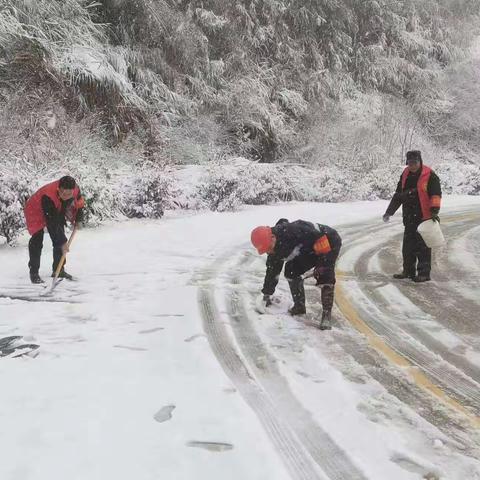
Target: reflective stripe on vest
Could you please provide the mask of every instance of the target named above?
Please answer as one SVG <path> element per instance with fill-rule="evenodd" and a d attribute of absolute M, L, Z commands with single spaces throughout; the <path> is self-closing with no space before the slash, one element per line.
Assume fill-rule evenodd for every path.
<path fill-rule="evenodd" d="M 314 252 L 318 255 L 322 254 L 326 254 L 330 252 L 332 250 L 327 235 L 324 235 L 318 239 L 313 246 L 313 248 Z"/>
<path fill-rule="evenodd" d="M 436 207 L 440 208 L 441 204 L 441 196 L 437 195 L 435 195 L 430 198 L 431 203 L 431 207 Z"/>

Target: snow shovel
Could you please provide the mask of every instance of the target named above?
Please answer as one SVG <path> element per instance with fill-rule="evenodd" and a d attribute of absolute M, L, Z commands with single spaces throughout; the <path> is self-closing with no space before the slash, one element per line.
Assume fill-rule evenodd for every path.
<path fill-rule="evenodd" d="M 46 295 L 47 295 L 51 294 L 56 286 L 59 282 L 58 277 L 66 259 L 66 254 L 63 254 L 59 262 L 54 274 L 54 278 L 52 280 L 52 284 L 50 289 L 47 293 Z M 69 239 L 67 245 L 69 248 L 75 236 L 77 231 L 77 227 L 75 226 Z"/>

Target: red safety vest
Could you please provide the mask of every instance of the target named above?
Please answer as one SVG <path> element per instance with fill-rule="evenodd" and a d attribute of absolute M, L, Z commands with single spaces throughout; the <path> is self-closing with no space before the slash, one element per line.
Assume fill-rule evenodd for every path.
<path fill-rule="evenodd" d="M 428 193 L 428 184 L 430 176 L 432 172 L 431 168 L 427 166 L 423 165 L 417 184 L 417 190 L 421 207 L 423 220 L 431 219 L 431 213 L 430 209 L 433 207 L 440 207 L 441 203 L 441 197 L 438 195 L 434 195 L 430 197 Z M 406 167 L 402 175 L 402 189 L 406 188 L 405 187 L 408 175 L 410 173 L 408 167 Z"/>
<path fill-rule="evenodd" d="M 31 235 L 32 235 L 45 228 L 46 222 L 42 208 L 41 200 L 44 195 L 48 196 L 54 203 L 58 211 L 61 212 L 61 200 L 58 195 L 59 183 L 58 180 L 42 187 L 27 201 L 24 209 L 24 213 L 28 230 Z M 69 221 L 74 221 L 76 217 L 76 213 L 79 208 L 83 208 L 84 204 L 84 198 L 77 199 L 80 191 L 77 185 L 74 189 L 73 196 L 72 208 L 67 209 L 66 216 Z"/>

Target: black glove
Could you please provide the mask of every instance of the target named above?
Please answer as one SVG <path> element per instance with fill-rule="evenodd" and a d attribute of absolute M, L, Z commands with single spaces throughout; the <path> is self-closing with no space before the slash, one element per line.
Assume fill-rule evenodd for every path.
<path fill-rule="evenodd" d="M 385 223 L 389 222 L 391 215 L 390 215 L 386 213 L 385 213 L 382 218 Z"/>
<path fill-rule="evenodd" d="M 436 222 L 440 223 L 440 219 L 438 213 L 432 213 L 431 215 L 431 219 L 435 222 Z"/>
<path fill-rule="evenodd" d="M 265 302 L 265 306 L 268 307 L 272 305 L 272 301 L 271 300 L 270 295 L 263 295 L 263 301 Z"/>

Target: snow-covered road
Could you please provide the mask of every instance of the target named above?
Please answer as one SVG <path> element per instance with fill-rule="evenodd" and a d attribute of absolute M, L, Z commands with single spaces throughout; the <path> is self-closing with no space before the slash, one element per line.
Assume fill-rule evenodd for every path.
<path fill-rule="evenodd" d="M 410 480 L 419 479 L 480 480 L 478 422 L 480 415 L 480 343 L 477 295 L 480 270 L 478 251 L 478 199 L 447 198 L 442 220 L 449 245 L 435 256 L 433 282 L 422 285 L 389 281 L 400 262 L 401 220 L 385 226 L 380 219 L 386 202 L 343 204 L 292 204 L 247 209 L 233 214 L 204 214 L 167 218 L 157 222 L 128 222 L 80 232 L 69 257 L 68 270 L 79 276 L 79 282 L 60 284 L 53 297 L 39 297 L 43 289 L 26 283 L 26 237 L 17 248 L 0 247 L 0 337 L 19 335 L 42 346 L 36 358 L 0 358 L 0 478 L 5 480 L 188 479 L 333 479 Z M 303 321 L 284 314 L 290 302 L 287 285 L 281 282 L 269 314 L 259 316 L 253 309 L 262 281 L 264 262 L 249 245 L 249 231 L 258 224 L 273 224 L 280 217 L 301 218 L 337 226 L 345 242 L 338 268 L 340 277 L 334 330 L 322 333 L 311 326 L 320 308 L 318 291 L 313 285 L 307 286 L 309 313 Z M 45 277 L 51 253 L 43 252 Z"/>
<path fill-rule="evenodd" d="M 461 251 L 467 253 L 466 244 L 461 250 L 458 244 L 462 239 L 472 236 L 468 248 L 472 253 L 478 250 L 478 240 L 471 234 L 479 229 L 480 213 L 477 209 L 466 209 L 453 214 L 444 216 L 443 229 L 450 241 L 449 246 L 438 252 L 434 268 L 435 281 L 427 285 L 416 285 L 409 281 L 391 283 L 389 279 L 401 263 L 399 238 L 392 240 L 385 235 L 378 236 L 375 242 L 369 241 L 362 257 L 357 259 L 352 270 L 348 268 L 347 253 L 339 263 L 339 268 L 346 267 L 346 276 L 343 287 L 345 293 L 355 304 L 367 324 L 401 354 L 435 380 L 435 385 L 442 385 L 454 398 L 462 399 L 461 403 L 469 407 L 473 423 L 480 426 L 480 407 L 480 339 L 478 333 L 478 317 L 480 297 L 469 298 L 469 292 L 476 284 L 478 289 L 478 270 L 473 262 L 454 262 L 453 258 Z"/>

